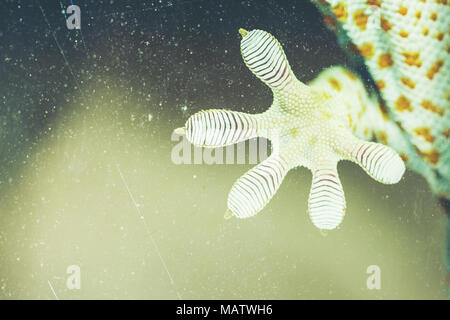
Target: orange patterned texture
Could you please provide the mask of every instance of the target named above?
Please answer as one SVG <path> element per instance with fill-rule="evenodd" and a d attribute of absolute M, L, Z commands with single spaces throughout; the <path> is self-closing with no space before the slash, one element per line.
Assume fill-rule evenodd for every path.
<path fill-rule="evenodd" d="M 390 146 L 398 152 L 410 169 L 419 173 L 425 177 L 434 193 L 448 207 L 450 196 L 450 151 L 448 140 L 450 133 L 450 39 L 450 0 L 312 0 L 323 14 L 325 23 L 336 32 L 339 42 L 356 61 L 365 65 L 371 76 L 376 89 L 370 89 L 357 77 L 342 67 L 333 67 L 323 72 L 311 85 L 322 88 L 324 92 L 329 98 L 345 104 L 349 112 L 349 121 L 356 135 L 367 140 L 374 138 L 382 143 Z"/>

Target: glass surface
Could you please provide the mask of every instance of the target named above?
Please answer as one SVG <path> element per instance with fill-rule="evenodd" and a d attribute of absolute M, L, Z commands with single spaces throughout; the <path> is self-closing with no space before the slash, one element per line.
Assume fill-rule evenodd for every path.
<path fill-rule="evenodd" d="M 313 5 L 306 1 L 77 1 L 81 14 L 81 29 L 68 29 L 66 23 L 68 1 L 1 1 L 0 8 L 0 299 L 379 299 L 446 298 L 444 254 L 446 218 L 422 176 L 408 170 L 400 183 L 388 186 L 375 182 L 357 165 L 342 161 L 338 167 L 347 202 L 347 214 L 340 228 L 325 235 L 312 225 L 307 213 L 307 202 L 311 179 L 311 171 L 301 168 L 289 173 L 275 196 L 263 211 L 250 220 L 224 219 L 227 195 L 233 183 L 254 165 L 248 164 L 220 165 L 175 165 L 170 154 L 178 142 L 171 139 L 172 130 L 182 126 L 190 115 L 202 109 L 215 108 L 257 113 L 266 110 L 272 102 L 271 90 L 250 73 L 241 58 L 239 28 L 267 30 L 279 40 L 297 77 L 304 82 L 311 80 L 324 68 L 337 64 L 351 64 Z M 381 290 L 369 290 L 367 267 L 377 265 L 381 272 Z M 80 274 L 79 290 L 71 277 Z"/>

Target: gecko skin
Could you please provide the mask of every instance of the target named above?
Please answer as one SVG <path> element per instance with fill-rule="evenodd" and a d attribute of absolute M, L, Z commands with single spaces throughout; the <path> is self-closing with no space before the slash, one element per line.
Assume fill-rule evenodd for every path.
<path fill-rule="evenodd" d="M 450 0 L 312 0 L 323 14 L 325 24 L 335 31 L 340 44 L 358 65 L 366 66 L 377 87 L 379 102 L 370 94 L 362 94 L 362 104 L 354 104 L 357 93 L 345 87 L 340 93 L 336 94 L 336 87 L 329 92 L 331 96 L 339 96 L 342 102 L 352 105 L 354 112 L 358 112 L 356 136 L 361 136 L 360 127 L 368 135 L 374 134 L 376 138 L 400 153 L 408 168 L 424 176 L 433 192 L 438 198 L 448 216 L 447 223 L 447 237 L 446 262 L 448 273 L 448 285 L 450 283 L 450 150 L 448 140 L 450 133 Z M 324 87 L 331 76 L 337 81 L 343 79 L 347 80 L 342 71 L 333 68 L 326 71 L 317 80 L 320 86 Z M 380 121 L 378 113 L 383 114 L 384 121 Z M 361 105 L 369 105 L 365 110 L 361 110 Z M 447 293 L 450 295 L 450 284 Z"/>
<path fill-rule="evenodd" d="M 248 68 L 273 91 L 273 103 L 266 112 L 259 114 L 248 114 L 239 112 L 220 110 L 206 110 L 193 115 L 187 120 L 185 127 L 177 129 L 176 133 L 185 133 L 188 140 L 195 145 L 207 147 L 220 147 L 257 137 L 265 137 L 272 141 L 272 153 L 268 158 L 242 176 L 233 186 L 228 197 L 228 209 L 225 217 L 249 218 L 262 210 L 276 192 L 289 170 L 299 166 L 304 166 L 312 171 L 312 183 L 308 203 L 308 211 L 313 224 L 320 229 L 333 229 L 340 225 L 346 211 L 346 204 L 343 190 L 337 171 L 337 163 L 341 160 L 349 160 L 359 164 L 371 177 L 380 182 L 388 184 L 398 183 L 405 170 L 404 162 L 393 149 L 382 144 L 359 139 L 353 135 L 346 106 L 341 103 L 334 105 L 330 104 L 331 99 L 322 88 L 320 80 L 311 87 L 304 84 L 296 78 L 291 69 L 281 46 L 273 36 L 262 30 L 246 31 L 240 28 L 242 56 Z"/>
<path fill-rule="evenodd" d="M 355 121 L 359 127 L 363 127 L 380 141 L 390 146 L 400 154 L 408 167 L 424 176 L 434 194 L 438 196 L 447 211 L 450 197 L 450 150 L 448 140 L 450 133 L 450 39 L 450 0 L 312 0 L 318 7 L 322 13 L 326 24 L 337 33 L 339 43 L 358 64 L 365 64 L 377 87 L 380 103 L 362 101 L 366 104 L 372 104 L 374 108 L 366 108 Z M 374 110 L 380 110 L 385 121 L 370 121 Z M 346 77 L 342 74 L 329 72 L 329 76 L 333 77 L 338 81 Z M 340 97 L 348 100 L 357 93 L 348 91 Z"/>

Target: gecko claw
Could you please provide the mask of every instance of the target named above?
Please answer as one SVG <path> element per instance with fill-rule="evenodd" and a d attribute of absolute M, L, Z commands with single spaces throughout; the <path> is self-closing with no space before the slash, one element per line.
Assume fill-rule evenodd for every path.
<path fill-rule="evenodd" d="M 234 216 L 231 210 L 227 209 L 224 215 L 224 218 L 227 220 L 233 217 Z"/>
<path fill-rule="evenodd" d="M 185 127 L 179 127 L 181 128 L 176 128 L 174 131 L 175 134 L 180 135 L 185 135 L 186 131 Z"/>

